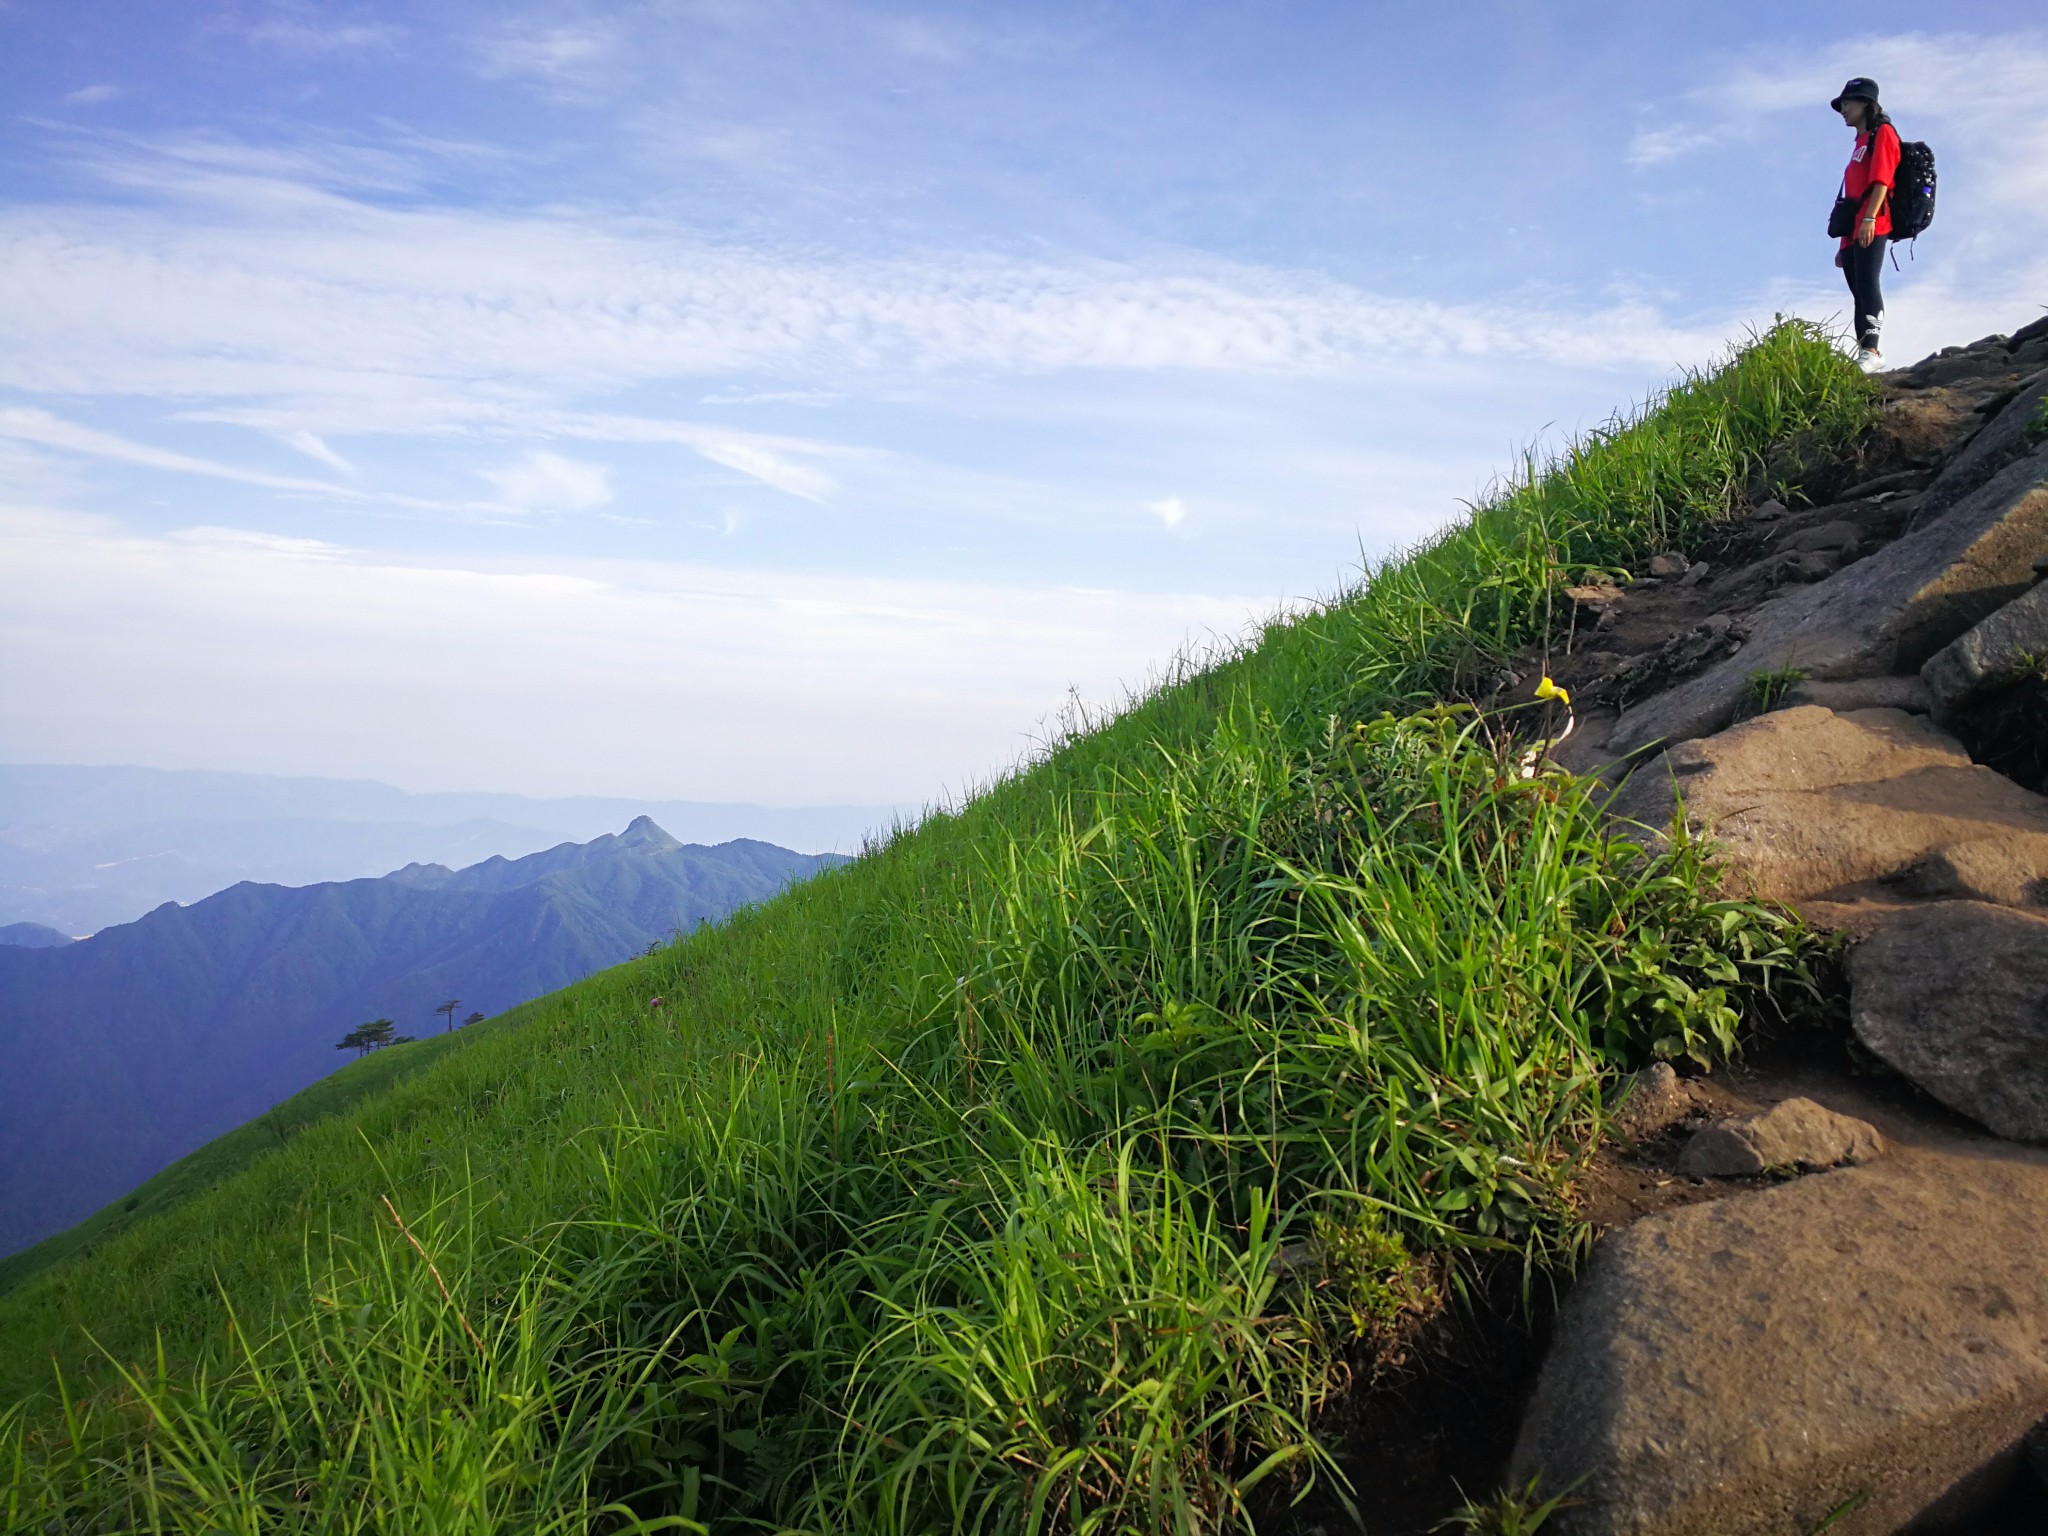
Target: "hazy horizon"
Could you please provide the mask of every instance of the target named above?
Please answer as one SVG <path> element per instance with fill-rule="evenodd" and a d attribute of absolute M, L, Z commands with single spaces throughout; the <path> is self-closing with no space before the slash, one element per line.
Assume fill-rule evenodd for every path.
<path fill-rule="evenodd" d="M 852 802 L 783 802 L 759 800 L 696 800 L 670 795 L 593 792 L 558 795 L 532 795 L 473 783 L 422 788 L 393 782 L 390 778 L 309 773 L 273 773 L 206 765 L 172 765 L 137 762 L 92 762 L 0 758 L 0 772 L 10 769 L 76 769 L 92 771 L 133 771 L 157 774 L 230 777 L 324 784 L 371 786 L 421 800 L 436 797 L 497 797 L 540 804 L 586 801 L 611 801 L 626 805 L 666 803 L 736 809 L 758 809 L 772 811 L 826 810 L 907 810 L 910 804 L 883 804 Z"/>
<path fill-rule="evenodd" d="M 871 805 L 781 807 L 654 798 L 587 796 L 547 799 L 486 791 L 409 792 L 378 780 L 159 769 L 133 765 L 0 764 L 0 924 L 32 921 L 76 937 L 135 920 L 168 901 L 187 906 L 243 881 L 295 886 L 383 876 L 415 862 L 465 868 L 495 856 L 515 858 L 616 833 L 646 815 L 681 842 L 712 847 L 745 838 L 803 854 L 850 854 L 922 813 L 924 807 Z"/>

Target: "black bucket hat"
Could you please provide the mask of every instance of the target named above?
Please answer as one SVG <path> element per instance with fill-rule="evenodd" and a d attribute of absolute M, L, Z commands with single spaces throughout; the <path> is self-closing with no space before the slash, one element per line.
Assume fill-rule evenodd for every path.
<path fill-rule="evenodd" d="M 1830 104 L 1832 110 L 1839 110 L 1844 101 L 1855 99 L 1867 100 L 1873 103 L 1878 102 L 1879 94 L 1877 83 L 1866 77 L 1854 77 L 1847 82 L 1840 93 Z"/>

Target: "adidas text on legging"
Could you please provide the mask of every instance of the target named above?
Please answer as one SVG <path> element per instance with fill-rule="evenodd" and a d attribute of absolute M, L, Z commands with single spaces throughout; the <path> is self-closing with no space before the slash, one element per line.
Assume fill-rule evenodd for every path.
<path fill-rule="evenodd" d="M 1859 246 L 1852 240 L 1842 250 L 1842 267 L 1853 299 L 1854 329 L 1859 347 L 1876 348 L 1882 326 L 1884 306 L 1880 282 L 1883 260 L 1889 241 L 1881 236 L 1873 239 L 1868 246 Z"/>

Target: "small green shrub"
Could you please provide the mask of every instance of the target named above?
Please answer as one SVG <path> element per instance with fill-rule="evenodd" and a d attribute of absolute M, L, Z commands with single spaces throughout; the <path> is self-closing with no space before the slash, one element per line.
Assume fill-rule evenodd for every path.
<path fill-rule="evenodd" d="M 1745 682 L 1745 699 L 1751 714 L 1762 714 L 1772 712 L 1808 676 L 1805 671 L 1795 666 L 1786 666 L 1781 668 L 1751 671 Z"/>
<path fill-rule="evenodd" d="M 1389 1357 L 1398 1356 L 1407 1338 L 1440 1313 L 1446 1299 L 1440 1279 L 1383 1220 L 1372 1206 L 1354 1205 L 1346 1211 L 1318 1211 L 1312 1221 L 1312 1252 L 1318 1288 L 1327 1292 L 1323 1305 L 1333 1302 L 1346 1314 L 1354 1341 L 1365 1342 Z"/>
<path fill-rule="evenodd" d="M 1540 1498 L 1541 1479 L 1538 1475 L 1521 1487 L 1504 1491 L 1490 1500 L 1470 1502 L 1435 1528 L 1440 1531 L 1465 1532 L 1472 1536 L 1531 1536 L 1547 1524 L 1552 1514 L 1581 1502 L 1570 1496 L 1571 1489 L 1547 1499 Z"/>

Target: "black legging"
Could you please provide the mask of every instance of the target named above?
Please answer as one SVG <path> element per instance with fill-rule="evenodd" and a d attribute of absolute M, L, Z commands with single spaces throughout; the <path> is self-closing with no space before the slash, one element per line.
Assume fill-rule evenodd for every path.
<path fill-rule="evenodd" d="M 1851 241 L 1843 252 L 1842 267 L 1852 295 L 1854 311 L 1854 328 L 1859 347 L 1876 348 L 1881 330 L 1884 307 L 1880 283 L 1884 254 L 1888 243 L 1886 237 L 1877 237 L 1866 248 Z"/>

